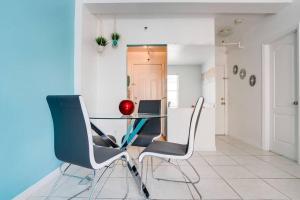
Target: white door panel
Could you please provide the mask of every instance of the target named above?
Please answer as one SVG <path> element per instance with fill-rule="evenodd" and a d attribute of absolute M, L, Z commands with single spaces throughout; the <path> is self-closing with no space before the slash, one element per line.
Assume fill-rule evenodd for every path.
<path fill-rule="evenodd" d="M 275 117 L 274 121 L 275 123 L 274 132 L 276 133 L 274 136 L 275 141 L 282 143 L 291 144 L 295 144 L 295 135 L 293 134 L 285 134 L 291 132 L 295 132 L 295 126 L 294 128 L 295 120 L 293 115 L 288 115 L 276 114 Z M 285 124 L 285 126 L 281 126 L 281 124 Z"/>
<path fill-rule="evenodd" d="M 271 46 L 271 68 L 273 76 L 271 77 L 273 85 L 271 92 L 272 102 L 272 106 L 271 110 L 272 112 L 273 120 L 271 120 L 271 141 L 270 146 L 271 150 L 277 153 L 285 156 L 292 159 L 296 159 L 297 154 L 296 151 L 297 147 L 296 143 L 297 125 L 297 105 L 292 104 L 294 101 L 298 101 L 297 96 L 297 86 L 296 60 L 295 56 L 296 50 L 296 33 L 291 33 L 285 37 L 275 42 Z"/>
<path fill-rule="evenodd" d="M 149 65 L 133 65 L 133 74 L 132 79 L 133 77 L 133 84 L 132 82 L 133 88 L 133 100 L 137 105 L 140 100 L 147 99 L 149 100 L 154 99 L 162 99 L 163 97 L 163 92 L 162 85 L 163 77 L 162 79 L 163 73 L 163 65 L 158 64 L 156 65 L 153 64 Z"/>
<path fill-rule="evenodd" d="M 295 51 L 294 44 L 282 44 L 284 45 L 280 45 L 275 49 L 274 50 L 274 67 L 275 65 L 274 72 L 275 78 L 274 82 L 275 88 L 274 86 L 275 94 L 275 107 L 281 106 L 286 107 L 293 107 L 292 103 L 295 97 L 295 76 L 294 78 L 295 70 L 295 60 L 294 55 Z"/>

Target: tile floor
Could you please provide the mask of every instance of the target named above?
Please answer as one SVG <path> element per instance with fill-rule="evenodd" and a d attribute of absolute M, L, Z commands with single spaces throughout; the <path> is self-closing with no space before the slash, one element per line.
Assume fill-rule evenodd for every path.
<path fill-rule="evenodd" d="M 289 199 L 300 200 L 300 166 L 294 162 L 278 155 L 264 151 L 227 136 L 218 136 L 216 140 L 217 152 L 195 152 L 193 156 L 190 160 L 197 170 L 201 177 L 201 181 L 196 186 L 201 193 L 204 199 L 221 199 L 225 200 L 234 199 L 250 199 L 248 200 L 269 199 L 275 200 L 284 199 Z M 126 195 L 127 184 L 129 187 L 127 199 L 143 199 L 130 173 L 128 173 L 128 185 L 126 182 L 126 170 L 120 161 L 115 167 L 108 170 L 103 179 L 99 183 L 96 193 L 98 199 L 121 199 Z M 148 170 L 146 183 L 151 195 L 151 199 L 192 199 L 192 194 L 198 200 L 195 191 L 185 183 L 181 183 L 158 181 L 153 178 L 150 170 Z M 78 184 L 78 179 L 68 177 L 64 177 L 57 183 L 58 189 L 53 190 L 54 180 L 42 189 L 31 196 L 29 200 L 40 200 L 44 199 L 57 200 L 67 199 L 88 185 Z M 181 174 L 167 163 L 154 159 L 155 177 L 170 178 L 178 180 L 182 179 Z M 78 175 L 84 176 L 90 174 L 90 170 L 72 166 L 69 172 Z M 195 175 L 188 165 L 184 162 L 174 162 L 191 177 L 195 179 Z M 90 191 L 86 191 L 79 195 L 75 200 L 80 200 L 87 199 Z M 130 152 L 135 159 L 141 149 L 131 147 Z M 151 162 L 148 162 L 149 167 Z"/>

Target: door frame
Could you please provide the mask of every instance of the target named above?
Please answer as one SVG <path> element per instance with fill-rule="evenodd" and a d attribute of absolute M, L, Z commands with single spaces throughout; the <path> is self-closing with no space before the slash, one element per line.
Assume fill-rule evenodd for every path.
<path fill-rule="evenodd" d="M 222 50 L 226 57 L 226 60 L 223 66 L 224 68 L 224 72 L 222 81 L 224 81 L 224 96 L 225 100 L 224 113 L 224 134 L 214 134 L 217 136 L 228 136 L 229 134 L 229 127 L 228 123 L 229 119 L 229 111 L 228 113 L 229 107 L 229 98 L 228 81 L 228 49 L 225 47 L 220 46 L 216 46 L 216 51 L 218 47 L 218 49 L 222 49 Z M 217 67 L 223 67 L 220 65 L 216 65 L 214 69 L 216 74 Z M 216 53 L 216 59 L 218 59 L 217 56 L 218 56 Z M 217 100 L 216 98 L 216 102 L 217 104 Z M 217 78 L 216 81 L 218 81 Z M 217 92 L 216 95 L 217 97 Z"/>
<path fill-rule="evenodd" d="M 133 45 L 135 44 L 129 45 L 128 43 L 126 50 L 126 75 L 128 79 L 129 77 L 129 82 L 131 81 L 132 73 L 132 67 L 129 63 L 128 53 L 129 53 L 128 49 L 131 47 L 165 47 L 166 49 L 166 55 L 165 60 L 163 65 L 162 74 L 163 75 L 162 80 L 162 91 L 165 97 L 163 97 L 163 99 L 166 98 L 167 94 L 167 54 L 167 45 L 165 44 L 151 44 Z M 128 98 L 130 98 L 128 88 L 128 84 L 126 87 L 127 93 L 126 91 L 127 97 Z M 151 62 L 149 63 L 141 61 L 142 62 L 138 64 L 157 64 Z"/>
<path fill-rule="evenodd" d="M 298 75 L 298 79 L 300 79 L 300 50 L 299 52 L 300 46 L 300 22 L 298 26 L 291 30 L 286 31 L 286 32 L 262 45 L 262 148 L 267 151 L 271 150 L 270 149 L 271 129 L 271 108 L 272 100 L 270 92 L 272 88 L 271 79 L 271 64 L 270 60 L 271 56 L 271 44 L 275 41 L 283 36 L 295 31 L 297 31 L 297 57 Z M 297 122 L 298 124 L 297 133 L 298 131 L 297 140 L 297 145 L 298 151 L 297 160 L 300 165 L 300 127 L 299 129 L 300 121 L 300 107 L 299 105 L 297 113 L 299 117 Z M 298 98 L 300 101 L 300 81 L 298 81 Z"/>

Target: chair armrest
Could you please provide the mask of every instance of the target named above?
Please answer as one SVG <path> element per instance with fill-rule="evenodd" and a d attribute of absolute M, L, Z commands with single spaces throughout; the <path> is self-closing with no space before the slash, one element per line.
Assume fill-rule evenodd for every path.
<path fill-rule="evenodd" d="M 114 148 L 119 148 L 119 145 L 118 145 L 110 138 L 98 128 L 92 123 L 91 122 L 91 126 L 92 130 L 96 131 L 94 132 L 98 134 L 105 143 Z"/>

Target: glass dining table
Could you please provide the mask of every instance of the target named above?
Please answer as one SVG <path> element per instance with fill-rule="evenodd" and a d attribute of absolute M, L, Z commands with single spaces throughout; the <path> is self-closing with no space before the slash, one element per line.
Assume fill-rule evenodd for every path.
<path fill-rule="evenodd" d="M 125 133 L 121 143 L 119 145 L 99 129 L 91 122 L 91 126 L 92 128 L 102 139 L 109 146 L 114 148 L 118 148 L 122 150 L 127 150 L 127 149 L 134 141 L 138 136 L 142 128 L 146 123 L 148 120 L 156 118 L 166 118 L 167 116 L 168 115 L 160 114 L 138 113 L 130 115 L 105 115 L 93 116 L 89 118 L 92 120 L 127 120 L 130 122 Z M 141 177 L 136 167 L 136 166 L 135 162 L 131 159 L 128 163 L 127 161 L 127 166 L 129 170 L 134 178 L 135 181 L 138 186 L 142 186 L 141 189 L 147 199 L 150 195 L 146 187 L 142 182 Z"/>

